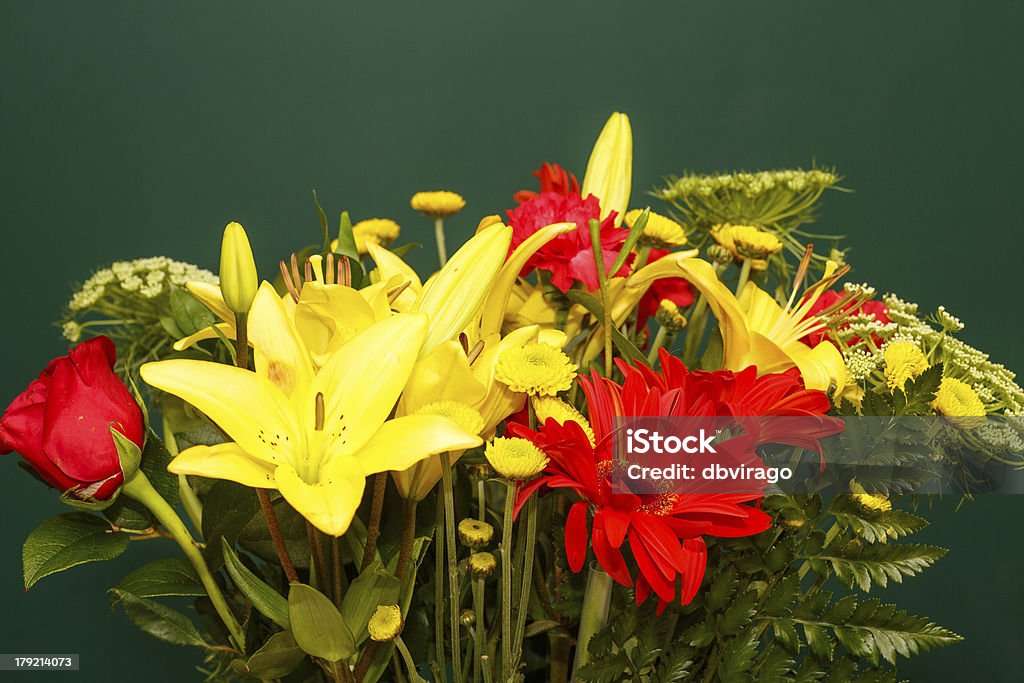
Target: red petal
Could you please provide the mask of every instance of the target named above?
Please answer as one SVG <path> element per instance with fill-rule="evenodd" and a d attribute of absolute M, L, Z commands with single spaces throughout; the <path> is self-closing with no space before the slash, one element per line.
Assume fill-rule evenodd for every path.
<path fill-rule="evenodd" d="M 611 545 L 615 548 L 620 548 L 625 540 L 630 521 L 630 515 L 624 511 L 609 507 L 603 507 L 598 510 L 598 514 L 602 515 L 603 521 L 603 526 L 607 533 L 608 539 Z"/>
<path fill-rule="evenodd" d="M 587 552 L 587 504 L 582 501 L 578 501 L 571 507 L 566 520 L 565 535 L 565 546 L 567 558 L 570 568 L 575 572 L 580 572 L 583 567 Z"/>
<path fill-rule="evenodd" d="M 665 573 L 666 568 L 661 565 L 652 557 L 642 541 L 638 540 L 635 536 L 630 536 L 630 547 L 636 560 L 638 568 L 642 574 L 650 584 L 655 593 L 662 599 L 668 601 L 673 600 L 675 592 L 674 580 L 677 573 L 672 568 L 671 573 Z"/>
<path fill-rule="evenodd" d="M 701 585 L 706 568 L 707 553 L 706 544 L 702 538 L 695 538 L 683 540 L 683 550 L 685 558 L 685 568 L 682 575 L 681 604 L 686 605 L 692 601 Z"/>
<path fill-rule="evenodd" d="M 592 543 L 597 560 L 608 574 L 617 582 L 625 586 L 633 585 L 633 580 L 627 564 L 620 550 L 614 548 L 608 543 L 607 536 L 603 527 L 595 525 L 593 530 Z"/>

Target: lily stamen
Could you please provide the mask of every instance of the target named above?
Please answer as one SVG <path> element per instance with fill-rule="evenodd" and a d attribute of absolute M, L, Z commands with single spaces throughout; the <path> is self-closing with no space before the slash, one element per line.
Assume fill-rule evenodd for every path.
<path fill-rule="evenodd" d="M 315 431 L 323 431 L 325 424 L 325 407 L 324 396 L 322 392 L 317 392 L 315 399 L 315 423 L 314 427 Z"/>
<path fill-rule="evenodd" d="M 388 292 L 388 300 L 389 304 L 393 304 L 402 293 L 411 285 L 411 281 L 406 280 L 402 284 Z"/>

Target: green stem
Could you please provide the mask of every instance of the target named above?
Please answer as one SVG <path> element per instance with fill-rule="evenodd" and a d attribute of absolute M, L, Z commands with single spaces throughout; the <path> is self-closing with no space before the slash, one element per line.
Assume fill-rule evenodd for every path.
<path fill-rule="evenodd" d="M 484 605 L 485 582 L 483 578 L 474 579 L 472 587 L 474 608 L 476 618 L 474 640 L 474 656 L 473 677 L 474 683 L 478 683 L 482 676 L 483 658 L 486 653 L 485 649 L 486 645 L 486 615 Z"/>
<path fill-rule="evenodd" d="M 387 472 L 374 475 L 374 487 L 372 496 L 370 517 L 367 534 L 367 538 L 359 571 L 365 570 L 373 560 L 380 532 L 383 509 L 384 497 L 386 490 Z"/>
<path fill-rule="evenodd" d="M 395 576 L 400 580 L 404 579 L 410 564 L 411 556 L 416 534 L 416 514 L 418 501 L 411 499 L 404 500 L 404 522 L 402 538 Z"/>
<path fill-rule="evenodd" d="M 447 260 L 446 244 L 445 240 L 444 223 L 443 218 L 435 218 L 435 235 L 440 265 L 442 267 L 446 264 Z"/>
<path fill-rule="evenodd" d="M 649 255 L 651 251 L 651 247 L 646 245 L 641 247 L 633 266 L 633 273 L 637 272 L 646 265 Z"/>
<path fill-rule="evenodd" d="M 202 530 L 202 505 L 184 474 L 178 474 L 179 495 L 188 516 L 196 531 Z M 164 444 L 172 458 L 178 455 L 179 450 L 172 426 L 166 410 L 164 408 L 162 420 Z"/>
<path fill-rule="evenodd" d="M 594 255 L 601 297 L 603 312 L 603 319 L 602 323 L 604 340 L 604 363 L 605 377 L 611 377 L 613 365 L 612 348 L 611 305 L 608 294 L 608 281 L 603 258 L 602 245 L 600 239 L 600 225 L 599 221 L 592 219 L 589 224 L 592 248 Z"/>
<path fill-rule="evenodd" d="M 458 565 L 456 547 L 453 478 L 451 458 L 449 452 L 441 452 L 441 464 L 444 499 L 445 537 L 447 548 L 446 558 L 447 562 L 449 583 L 449 616 L 452 658 L 453 680 L 457 683 L 462 682 L 462 663 L 459 655 L 460 641 L 459 608 L 460 596 L 458 576 Z"/>
<path fill-rule="evenodd" d="M 658 350 L 664 345 L 668 335 L 667 326 L 661 325 L 651 345 L 648 355 L 648 364 L 653 367 L 654 363 L 658 356 Z"/>
<path fill-rule="evenodd" d="M 589 643 L 592 638 L 607 622 L 613 583 L 612 578 L 600 568 L 592 566 L 589 572 L 582 605 L 575 661 L 573 669 L 574 673 L 589 661 Z"/>
<path fill-rule="evenodd" d="M 752 266 L 753 259 L 749 257 L 744 257 L 736 287 L 736 296 L 739 297 L 742 293 L 745 286 L 749 278 Z"/>
<path fill-rule="evenodd" d="M 447 680 L 444 652 L 444 602 L 443 598 L 444 578 L 445 547 L 444 540 L 445 531 L 443 497 L 443 491 L 439 488 L 436 506 L 436 520 L 434 546 L 435 564 L 434 626 L 435 630 L 435 678 Z"/>
<path fill-rule="evenodd" d="M 235 616 L 231 610 L 187 528 L 174 510 L 154 488 L 146 476 L 140 470 L 123 486 L 123 492 L 130 497 L 142 503 L 172 536 L 195 569 L 215 609 L 225 625 L 240 652 L 244 652 L 245 648 L 244 634 Z"/>
<path fill-rule="evenodd" d="M 401 636 L 397 636 L 394 641 L 396 646 L 400 653 L 408 671 L 410 683 L 425 683 L 424 679 L 419 676 L 417 672 L 415 663 L 408 649 Z"/>
<path fill-rule="evenodd" d="M 504 680 L 512 680 L 512 555 L 511 551 L 515 494 L 515 483 L 511 481 L 506 481 L 507 486 L 505 503 L 501 545 L 500 549 L 502 580 L 502 640 L 501 645 L 502 667 L 501 672 Z"/>
<path fill-rule="evenodd" d="M 549 683 L 567 683 L 569 679 L 569 660 L 571 649 L 570 639 L 563 633 L 552 631 L 548 633 L 549 645 Z"/>
<path fill-rule="evenodd" d="M 247 323 L 247 313 L 236 314 L 236 344 L 235 342 L 236 352 L 235 363 L 239 368 L 248 369 L 248 357 L 249 351 L 248 346 Z"/>
<path fill-rule="evenodd" d="M 537 538 L 537 523 L 536 496 L 532 496 L 527 500 L 524 510 L 524 521 L 526 525 L 525 548 L 522 570 L 517 619 L 513 642 L 514 648 L 514 666 L 520 662 L 527 614 L 532 585 L 535 547 Z"/>

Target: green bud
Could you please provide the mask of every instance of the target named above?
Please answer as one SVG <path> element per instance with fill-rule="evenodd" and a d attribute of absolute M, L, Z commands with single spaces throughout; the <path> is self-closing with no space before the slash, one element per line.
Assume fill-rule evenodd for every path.
<path fill-rule="evenodd" d="M 258 289 L 259 284 L 256 267 L 249 241 L 243 227 L 238 222 L 231 222 L 225 228 L 222 244 L 220 267 L 220 284 L 223 297 L 229 309 L 237 314 L 247 314 Z"/>

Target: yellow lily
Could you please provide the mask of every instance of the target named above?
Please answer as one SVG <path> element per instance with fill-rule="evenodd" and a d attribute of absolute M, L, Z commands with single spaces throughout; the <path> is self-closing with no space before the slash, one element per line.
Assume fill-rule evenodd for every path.
<path fill-rule="evenodd" d="M 589 160 L 580 192 L 584 198 L 592 194 L 600 200 L 602 220 L 612 211 L 616 212 L 615 224 L 619 226 L 628 207 L 632 178 L 632 134 L 628 115 L 616 112 L 609 117 L 594 146 Z"/>
<path fill-rule="evenodd" d="M 820 320 L 804 318 L 826 286 L 822 283 L 813 286 L 794 307 L 792 300 L 783 308 L 775 299 L 751 282 L 747 284 L 739 299 L 719 280 L 713 266 L 706 261 L 693 257 L 693 252 L 680 252 L 661 259 L 647 269 L 646 278 L 655 279 L 674 276 L 685 278 L 702 293 L 717 321 L 723 338 L 724 368 L 738 371 L 754 364 L 762 374 L 784 371 L 793 367 L 799 368 L 805 384 L 810 389 L 835 391 L 846 386 L 846 371 L 842 355 L 834 345 L 826 341 L 812 347 L 799 340 L 824 325 Z M 826 280 L 834 271 L 834 263 L 826 271 Z"/>
<path fill-rule="evenodd" d="M 140 371 L 145 382 L 188 402 L 214 422 L 235 441 L 214 446 L 196 446 L 181 452 L 168 467 L 171 472 L 232 480 L 247 486 L 277 489 L 293 507 L 323 532 L 338 536 L 346 532 L 362 497 L 367 475 L 405 469 L 431 454 L 477 446 L 483 441 L 447 418 L 434 415 L 413 415 L 388 419 L 411 373 L 428 332 L 425 314 L 399 314 L 371 324 L 338 348 L 318 370 L 284 303 L 268 283 L 262 284 L 249 314 L 249 329 L 254 348 L 255 372 L 207 361 L 173 360 L 145 364 Z"/>

